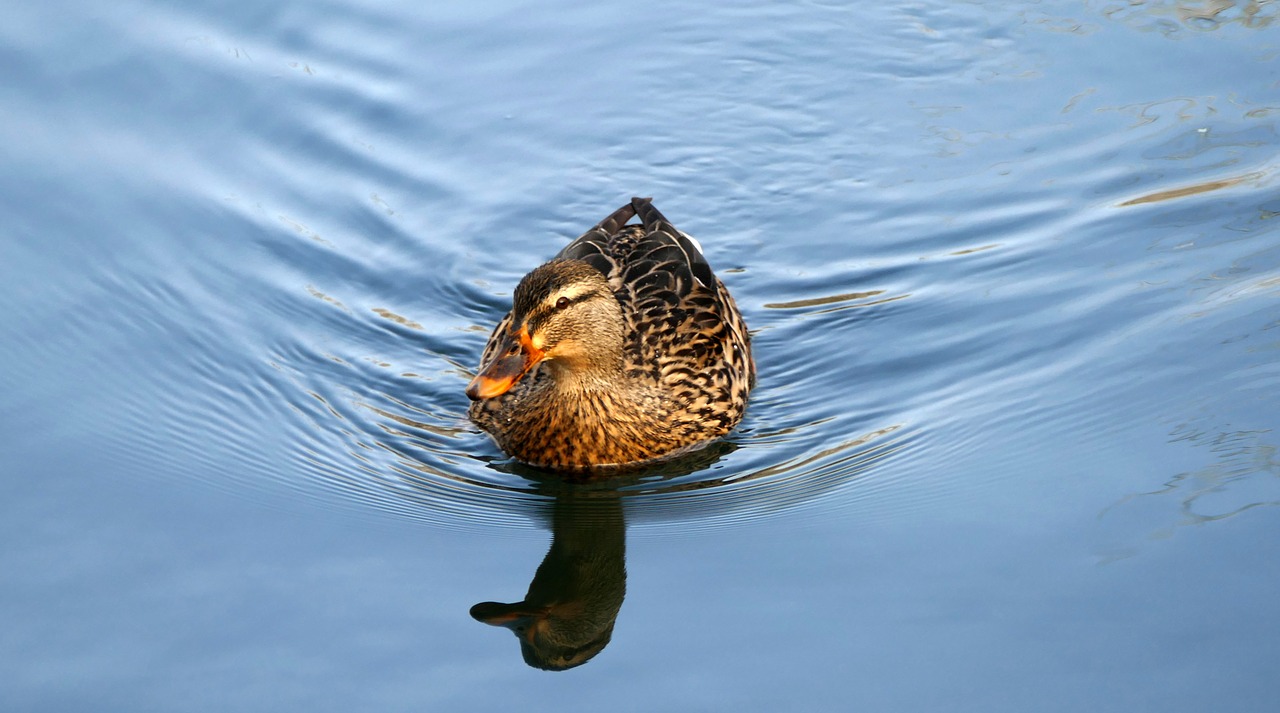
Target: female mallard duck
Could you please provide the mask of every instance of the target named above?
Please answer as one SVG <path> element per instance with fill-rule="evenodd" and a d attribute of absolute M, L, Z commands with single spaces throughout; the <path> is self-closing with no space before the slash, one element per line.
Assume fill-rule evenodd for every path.
<path fill-rule="evenodd" d="M 492 436 L 504 451 L 524 462 L 558 471 L 641 463 L 692 448 L 728 433 L 741 420 L 755 373 L 746 326 L 730 294 L 713 273 L 695 241 L 673 227 L 647 199 L 635 198 L 522 279 L 515 290 L 512 310 L 498 323 L 483 353 L 479 372 L 465 391 L 472 400 L 469 417 Z M 642 225 L 625 225 L 638 215 Z"/>

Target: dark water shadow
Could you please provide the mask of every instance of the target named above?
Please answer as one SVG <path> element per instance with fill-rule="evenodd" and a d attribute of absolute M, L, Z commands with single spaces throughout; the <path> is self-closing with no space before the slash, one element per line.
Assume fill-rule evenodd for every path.
<path fill-rule="evenodd" d="M 522 601 L 512 603 L 482 602 L 472 606 L 470 613 L 477 621 L 510 629 L 517 638 L 524 661 L 533 668 L 558 671 L 582 665 L 597 655 L 608 645 L 626 593 L 625 543 L 625 521 L 621 501 L 616 492 L 601 490 L 571 492 L 562 490 L 551 509 L 552 544 L 537 569 Z"/>

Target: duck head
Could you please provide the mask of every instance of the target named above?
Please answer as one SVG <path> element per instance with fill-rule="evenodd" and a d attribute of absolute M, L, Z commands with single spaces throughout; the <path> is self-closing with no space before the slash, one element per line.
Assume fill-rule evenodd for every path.
<path fill-rule="evenodd" d="M 553 376 L 562 383 L 573 383 L 602 377 L 619 368 L 623 338 L 622 309 L 604 274 L 583 260 L 555 259 L 539 267 L 525 277 L 515 289 L 510 324 L 505 333 L 495 334 L 496 347 L 465 391 L 472 400 L 491 399 L 506 393 L 539 364 L 547 364 Z"/>

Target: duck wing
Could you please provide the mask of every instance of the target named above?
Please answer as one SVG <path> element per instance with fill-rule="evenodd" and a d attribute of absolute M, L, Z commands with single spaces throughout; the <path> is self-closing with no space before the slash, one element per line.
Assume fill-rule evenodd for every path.
<path fill-rule="evenodd" d="M 558 258 L 584 260 L 600 270 L 610 281 L 616 290 L 626 284 L 638 284 L 647 273 L 670 273 L 678 277 L 681 284 L 674 286 L 683 293 L 691 276 L 705 287 L 718 291 L 717 281 L 698 244 L 671 224 L 652 204 L 652 198 L 633 198 L 629 204 L 623 206 L 560 251 Z M 626 226 L 627 221 L 638 215 L 642 222 L 640 226 Z"/>
<path fill-rule="evenodd" d="M 633 198 L 630 204 L 622 207 L 561 251 L 559 256 L 587 261 L 607 276 L 628 320 L 628 372 L 643 373 L 658 381 L 678 403 L 706 402 L 704 397 L 720 391 L 740 392 L 743 400 L 755 368 L 749 353 L 748 336 L 739 311 L 722 283 L 716 278 L 697 243 L 676 228 L 645 198 Z M 642 225 L 626 225 L 627 221 L 638 216 Z"/>

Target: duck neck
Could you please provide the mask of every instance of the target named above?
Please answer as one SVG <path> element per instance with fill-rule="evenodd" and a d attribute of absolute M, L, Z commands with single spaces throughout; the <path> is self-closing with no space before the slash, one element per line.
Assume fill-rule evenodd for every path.
<path fill-rule="evenodd" d="M 572 361 L 564 360 L 552 360 L 546 364 L 555 389 L 566 398 L 589 398 L 595 393 L 627 391 L 617 387 L 625 378 L 621 349 L 604 349 L 599 351 L 585 354 Z"/>
<path fill-rule="evenodd" d="M 551 371 L 545 397 L 534 400 L 536 412 L 524 425 L 539 434 L 536 441 L 556 444 L 556 452 L 531 454 L 526 460 L 555 466 L 586 463 L 624 463 L 648 459 L 658 454 L 654 447 L 667 439 L 666 427 L 660 414 L 660 399 L 627 374 L 620 359 L 608 369 Z M 554 462 L 553 458 L 564 458 L 564 462 Z"/>

